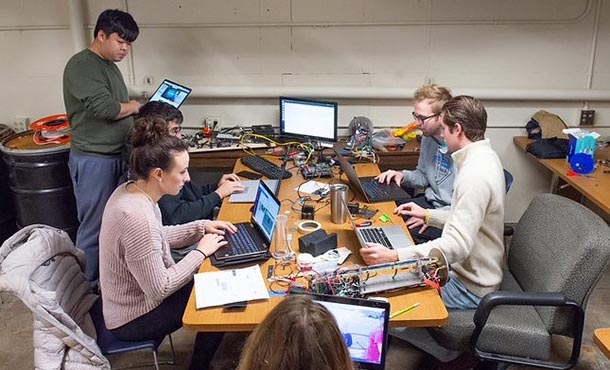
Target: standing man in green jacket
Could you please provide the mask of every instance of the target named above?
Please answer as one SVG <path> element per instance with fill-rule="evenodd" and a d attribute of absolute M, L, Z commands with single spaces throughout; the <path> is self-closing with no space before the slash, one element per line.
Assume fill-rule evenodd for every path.
<path fill-rule="evenodd" d="M 139 28 L 131 15 L 123 11 L 110 9 L 102 12 L 98 18 L 93 35 L 94 39 L 89 47 L 74 55 L 65 66 L 63 78 L 63 88 L 64 102 L 71 126 L 71 149 L 68 163 L 73 185 L 80 225 L 77 234 L 76 245 L 86 253 L 86 277 L 93 285 L 97 284 L 99 273 L 98 239 L 103 211 L 106 203 L 126 169 L 121 155 L 132 125 L 132 116 L 139 111 L 140 103 L 134 100 L 129 100 L 128 91 L 120 71 L 115 63 L 121 61 L 127 56 L 131 43 L 135 41 L 139 33 Z"/>

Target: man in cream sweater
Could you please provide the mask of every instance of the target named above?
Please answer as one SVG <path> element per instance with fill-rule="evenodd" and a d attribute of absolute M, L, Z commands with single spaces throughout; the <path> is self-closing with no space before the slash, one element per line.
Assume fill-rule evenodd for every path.
<path fill-rule="evenodd" d="M 395 213 L 421 219 L 427 224 L 442 228 L 442 234 L 440 238 L 408 248 L 396 250 L 390 250 L 378 244 L 372 244 L 360 250 L 363 259 L 369 265 L 408 259 L 414 255 L 427 256 L 434 247 L 444 253 L 451 268 L 450 280 L 442 289 L 442 298 L 447 308 L 456 309 L 469 309 L 477 307 L 482 297 L 488 293 L 498 290 L 502 277 L 502 264 L 504 253 L 503 235 L 505 190 L 503 170 L 500 160 L 490 145 L 490 141 L 484 138 L 486 128 L 487 114 L 484 107 L 477 99 L 467 96 L 459 96 L 451 99 L 442 108 L 442 136 L 450 152 L 457 171 L 450 209 L 425 209 L 414 203 L 403 204 L 395 209 Z"/>

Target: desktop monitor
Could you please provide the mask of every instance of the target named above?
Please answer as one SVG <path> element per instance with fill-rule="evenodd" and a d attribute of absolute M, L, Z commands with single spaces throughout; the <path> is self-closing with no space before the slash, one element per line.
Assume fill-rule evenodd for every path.
<path fill-rule="evenodd" d="M 280 136 L 292 138 L 301 141 L 316 141 L 330 143 L 336 142 L 337 138 L 337 120 L 338 104 L 335 102 L 326 102 L 283 97 L 280 97 L 279 101 L 280 117 Z"/>

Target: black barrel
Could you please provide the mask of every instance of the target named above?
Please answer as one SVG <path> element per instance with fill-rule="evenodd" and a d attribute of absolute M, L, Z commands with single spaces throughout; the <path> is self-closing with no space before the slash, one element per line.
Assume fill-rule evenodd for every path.
<path fill-rule="evenodd" d="M 69 151 L 69 144 L 51 144 L 39 145 L 33 142 L 33 130 L 12 135 L 4 139 L 0 147 L 8 170 L 9 184 L 16 212 L 17 227 L 22 227 L 27 225 L 41 223 L 65 230 L 74 241 L 78 224 L 76 206 L 68 165 Z"/>
<path fill-rule="evenodd" d="M 11 194 L 8 182 L 8 170 L 3 160 L 0 160 L 0 245 L 17 230 L 15 216 L 15 211 Z M 13 130 L 4 125 L 0 125 L 0 142 L 7 137 L 14 134 Z"/>

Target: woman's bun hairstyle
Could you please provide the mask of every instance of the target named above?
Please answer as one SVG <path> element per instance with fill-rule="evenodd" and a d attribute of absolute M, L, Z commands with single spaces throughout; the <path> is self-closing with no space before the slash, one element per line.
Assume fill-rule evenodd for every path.
<path fill-rule="evenodd" d="M 145 117 L 135 120 L 133 128 L 130 137 L 130 142 L 133 147 L 130 155 L 129 164 L 132 180 L 143 179 L 147 179 L 152 169 L 159 168 L 165 171 L 169 170 L 173 165 L 173 157 L 176 153 L 188 151 L 188 146 L 180 139 L 169 134 L 167 122 L 160 118 L 150 118 Z"/>

